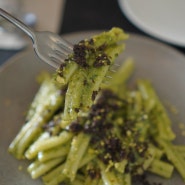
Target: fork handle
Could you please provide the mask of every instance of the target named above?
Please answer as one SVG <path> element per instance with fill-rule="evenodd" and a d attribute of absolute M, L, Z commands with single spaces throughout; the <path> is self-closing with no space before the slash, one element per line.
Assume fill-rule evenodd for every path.
<path fill-rule="evenodd" d="M 35 35 L 34 31 L 22 22 L 10 14 L 4 10 L 0 8 L 0 16 L 1 16 L 13 24 L 27 34 L 32 40 L 33 42 L 34 40 Z"/>

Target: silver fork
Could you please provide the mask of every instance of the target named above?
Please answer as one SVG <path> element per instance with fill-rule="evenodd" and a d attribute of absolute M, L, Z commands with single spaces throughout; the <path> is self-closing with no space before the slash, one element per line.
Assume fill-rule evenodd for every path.
<path fill-rule="evenodd" d="M 66 61 L 65 60 L 70 53 L 71 53 L 73 49 L 73 45 L 70 43 L 61 38 L 59 35 L 47 31 L 39 32 L 34 31 L 19 20 L 4 10 L 0 8 L 0 15 L 7 20 L 13 24 L 27 34 L 31 39 L 33 43 L 33 47 L 35 52 L 39 58 L 43 61 L 47 63 L 55 68 L 59 68 L 62 63 Z"/>

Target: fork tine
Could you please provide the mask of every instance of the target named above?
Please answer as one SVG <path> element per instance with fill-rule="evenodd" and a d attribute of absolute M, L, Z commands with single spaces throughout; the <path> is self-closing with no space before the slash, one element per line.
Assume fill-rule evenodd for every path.
<path fill-rule="evenodd" d="M 114 73 L 120 68 L 120 64 L 116 63 L 114 63 L 109 70 L 109 71 Z"/>
<path fill-rule="evenodd" d="M 52 48 L 52 52 L 48 54 L 52 64 L 52 66 L 55 66 L 55 68 L 61 67 L 59 66 L 63 63 L 65 63 L 65 59 L 68 58 L 69 54 L 72 53 L 72 45 L 68 43 L 66 41 L 64 46 L 63 41 L 61 41 L 57 40 L 56 45 L 55 44 Z M 68 44 L 67 46 L 66 43 Z"/>
<path fill-rule="evenodd" d="M 117 67 L 120 67 L 120 64 L 116 63 L 112 64 Z"/>
<path fill-rule="evenodd" d="M 50 60 L 49 65 L 55 68 L 56 69 L 57 69 L 61 66 L 57 63 L 55 63 L 55 61 L 51 59 L 51 62 Z"/>
<path fill-rule="evenodd" d="M 63 61 L 67 58 L 66 57 L 57 55 L 58 54 L 49 54 L 50 60 L 51 58 L 52 63 L 56 68 L 60 67 L 61 64 L 66 63 Z"/>
<path fill-rule="evenodd" d="M 109 79 L 112 79 L 112 76 L 106 75 L 105 77 Z"/>
<path fill-rule="evenodd" d="M 59 61 L 59 63 L 66 63 L 63 61 L 67 58 L 66 57 L 65 55 L 59 55 L 55 53 L 56 54 L 49 54 L 49 56 L 51 59 L 55 59 Z"/>
<path fill-rule="evenodd" d="M 63 39 L 61 39 L 57 41 L 57 45 L 62 48 L 68 50 L 70 52 L 74 51 L 73 50 L 73 45 L 67 41 Z"/>
<path fill-rule="evenodd" d="M 54 52 L 60 56 L 64 56 L 65 58 L 69 56 L 68 55 L 73 51 L 66 50 L 66 48 L 65 47 L 61 47 L 57 45 L 58 46 L 56 46 L 52 48 Z"/>

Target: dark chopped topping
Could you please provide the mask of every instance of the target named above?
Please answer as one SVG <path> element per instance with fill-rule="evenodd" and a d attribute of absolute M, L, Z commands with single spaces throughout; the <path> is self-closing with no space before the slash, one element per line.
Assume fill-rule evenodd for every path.
<path fill-rule="evenodd" d="M 79 65 L 82 67 L 88 67 L 88 65 L 86 59 L 86 52 L 87 48 L 84 43 L 80 42 L 79 44 L 74 45 L 73 50 L 74 54 L 73 58 L 74 56 L 74 61 Z"/>
<path fill-rule="evenodd" d="M 67 58 L 63 61 L 68 62 L 69 62 L 69 58 Z M 64 65 L 66 65 L 66 63 L 62 63 L 61 66 Z"/>
<path fill-rule="evenodd" d="M 101 177 L 100 172 L 100 170 L 94 169 L 88 169 L 87 174 L 88 172 L 88 174 L 91 178 L 92 179 L 96 179 Z"/>
<path fill-rule="evenodd" d="M 65 68 L 66 64 L 66 63 L 61 63 L 61 64 L 57 72 L 59 75 L 59 76 L 63 77 L 63 69 Z M 65 59 L 65 60 L 67 63 L 68 59 Z"/>
<path fill-rule="evenodd" d="M 88 42 L 90 45 L 94 45 L 94 41 L 91 37 L 91 40 L 90 38 Z"/>
<path fill-rule="evenodd" d="M 111 137 L 110 139 L 105 140 L 105 153 L 109 154 L 111 156 L 110 159 L 111 160 L 117 162 L 121 161 L 123 156 L 119 154 L 123 152 L 122 144 L 120 139 L 115 137 Z"/>
<path fill-rule="evenodd" d="M 69 130 L 75 133 L 78 133 L 83 130 L 83 126 L 77 122 L 72 122 L 69 127 Z"/>
<path fill-rule="evenodd" d="M 79 108 L 75 108 L 75 112 L 78 113 L 80 109 Z"/>
<path fill-rule="evenodd" d="M 98 47 L 99 52 L 100 51 L 104 51 L 106 49 L 107 45 L 106 44 L 102 44 L 102 45 Z"/>
<path fill-rule="evenodd" d="M 112 64 L 111 63 L 108 57 L 105 53 L 102 53 L 97 56 L 93 65 L 95 67 L 99 67 L 104 66 Z"/>
<path fill-rule="evenodd" d="M 66 65 L 66 63 L 65 63 L 61 63 L 60 68 L 58 69 L 62 70 L 63 70 L 63 69 Z M 65 60 L 67 63 L 68 59 L 65 59 Z"/>
<path fill-rule="evenodd" d="M 98 91 L 93 91 L 92 96 L 92 101 L 94 101 L 98 93 Z"/>
<path fill-rule="evenodd" d="M 129 151 L 127 156 L 128 160 L 132 163 L 136 162 L 137 158 L 136 159 L 135 153 L 133 149 L 134 148 L 129 148 Z"/>
<path fill-rule="evenodd" d="M 107 151 L 111 152 L 114 151 L 120 151 L 121 149 L 121 143 L 120 139 L 115 137 L 111 137 L 111 138 L 107 140 L 105 144 L 105 149 L 106 147 Z"/>
<path fill-rule="evenodd" d="M 61 95 L 65 95 L 67 91 L 67 86 L 66 86 L 62 88 L 60 92 Z"/>
<path fill-rule="evenodd" d="M 92 65 L 92 66 L 97 68 L 98 67 L 109 65 L 111 64 L 110 58 L 109 58 L 105 52 L 107 45 L 105 44 L 103 44 L 98 47 L 95 45 L 94 44 L 94 40 L 92 39 L 88 39 L 90 40 L 82 40 L 77 44 L 74 45 L 73 50 L 73 54 L 71 54 L 66 60 L 65 58 L 65 63 L 61 64 L 60 68 L 59 68 L 58 73 L 62 78 L 63 74 L 64 68 L 66 66 L 66 62 L 70 61 L 70 60 L 76 63 L 83 68 L 86 68 Z M 88 60 L 90 56 L 91 60 Z"/>
<path fill-rule="evenodd" d="M 84 84 L 85 87 L 88 83 L 87 80 L 84 80 L 83 84 Z"/>
<path fill-rule="evenodd" d="M 90 146 L 98 152 L 98 157 L 103 163 L 107 165 L 113 163 L 120 162 L 125 159 L 129 161 L 126 167 L 125 171 L 133 174 L 137 174 L 138 170 L 143 170 L 142 167 L 143 163 L 141 162 L 144 161 L 146 157 L 146 152 L 148 148 L 148 143 L 146 140 L 142 142 L 139 140 L 140 136 L 140 129 L 136 127 L 137 122 L 136 118 L 130 118 L 125 115 L 127 111 L 127 107 L 133 105 L 126 100 L 119 97 L 110 90 L 102 90 L 95 102 L 91 107 L 88 115 L 83 123 L 78 121 L 74 122 L 70 125 L 70 130 L 76 133 L 83 132 L 87 134 L 91 135 Z M 92 96 L 94 96 L 93 100 L 97 92 L 94 92 Z M 140 158 L 141 160 L 138 164 L 138 158 Z M 93 177 L 93 170 L 92 175 Z"/>
<path fill-rule="evenodd" d="M 60 125 L 59 124 L 61 120 L 61 118 L 59 117 L 58 117 L 54 118 L 54 119 L 50 121 L 46 124 L 42 126 L 43 129 L 50 134 L 50 136 L 54 135 L 58 135 L 58 131 L 60 130 Z"/>
<path fill-rule="evenodd" d="M 80 103 L 80 107 L 83 107 L 83 103 Z"/>
<path fill-rule="evenodd" d="M 116 113 L 120 108 L 119 102 L 120 103 L 121 101 L 124 105 L 126 103 L 123 101 L 110 91 L 108 90 L 104 90 L 101 95 L 98 99 L 96 103 L 92 106 L 90 110 L 89 117 L 88 117 L 90 121 L 89 123 L 85 124 L 84 129 L 85 132 L 92 135 L 91 143 L 96 149 L 101 150 L 102 150 L 102 152 L 99 156 L 102 160 L 103 162 L 107 164 L 110 160 L 113 161 L 121 161 L 125 155 L 125 151 L 122 147 L 121 140 L 117 137 L 113 135 L 112 136 L 112 131 L 114 120 L 114 115 L 112 115 L 112 113 Z"/>

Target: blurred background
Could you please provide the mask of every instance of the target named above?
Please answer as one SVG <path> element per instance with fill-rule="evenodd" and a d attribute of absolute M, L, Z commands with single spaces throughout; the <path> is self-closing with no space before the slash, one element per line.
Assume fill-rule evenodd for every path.
<path fill-rule="evenodd" d="M 117 0 L 51 0 L 0 0 L 0 7 L 3 8 L 13 14 L 17 17 L 36 30 L 41 31 L 51 31 L 60 34 L 60 35 L 74 32 L 96 30 L 107 30 L 114 26 L 122 27 L 126 32 L 139 34 L 150 37 L 156 40 L 160 40 L 159 39 L 148 34 L 143 31 L 132 23 L 131 22 L 121 9 Z M 16 54 L 27 46 L 27 38 L 19 31 L 13 27 L 1 18 L 0 21 L 0 64 L 4 63 L 8 59 L 12 56 Z M 163 42 L 173 47 L 183 53 L 185 53 L 184 47 L 173 44 L 161 40 L 159 41 Z M 11 38 L 13 34 L 16 38 Z M 4 33 L 7 37 L 5 40 Z"/>
<path fill-rule="evenodd" d="M 66 0 L 65 10 L 64 12 L 63 21 L 61 25 L 60 32 L 61 33 L 65 33 L 77 31 L 92 30 L 102 30 L 109 29 L 114 26 L 118 26 L 129 32 L 134 32 L 141 33 L 141 31 L 131 24 L 122 12 L 120 8 L 117 0 L 77 0 L 79 1 L 71 0 Z"/>

